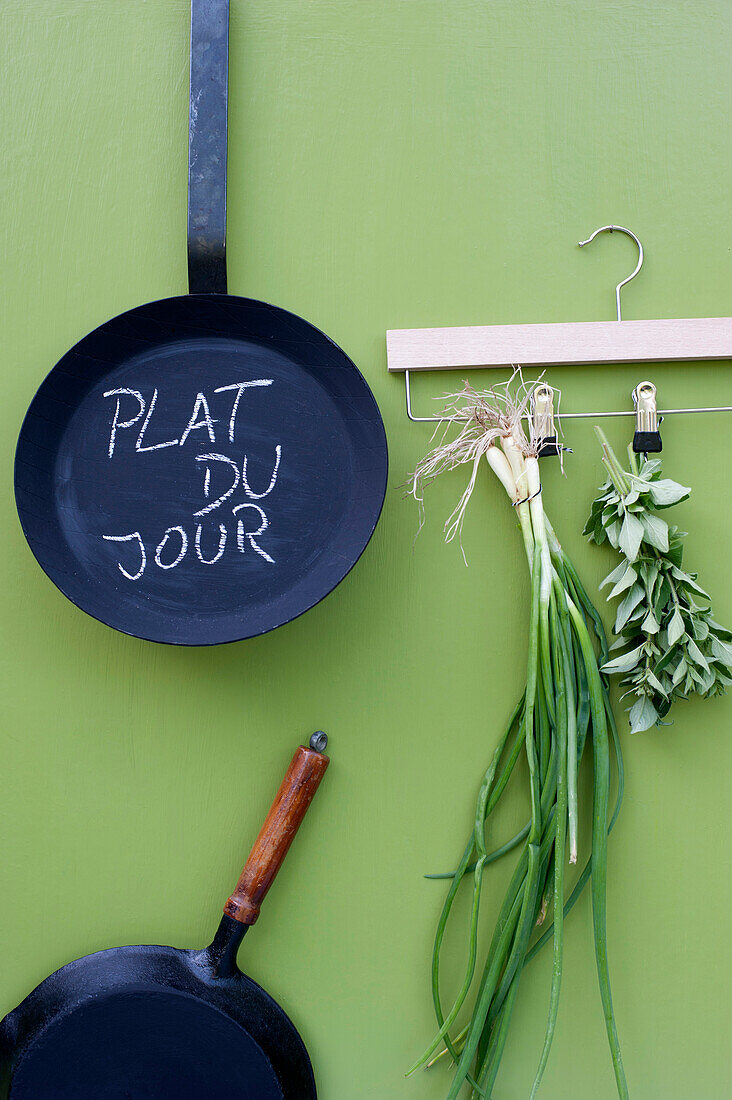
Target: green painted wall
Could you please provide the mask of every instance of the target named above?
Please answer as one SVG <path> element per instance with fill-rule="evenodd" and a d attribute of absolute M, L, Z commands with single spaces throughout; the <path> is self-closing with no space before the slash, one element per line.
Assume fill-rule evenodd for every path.
<path fill-rule="evenodd" d="M 574 243 L 608 220 L 631 226 L 647 245 L 646 267 L 625 298 L 626 317 L 723 315 L 730 312 L 729 174 L 732 140 L 728 123 L 732 10 L 723 0 L 599 2 L 436 0 L 233 0 L 230 147 L 230 287 L 304 314 L 343 345 L 366 374 L 384 413 L 391 448 L 392 484 L 378 532 L 357 569 L 320 607 L 266 638 L 211 650 L 166 649 L 118 635 L 76 611 L 41 574 L 25 544 L 13 508 L 11 474 L 16 431 L 37 384 L 65 349 L 102 320 L 147 299 L 184 291 L 188 17 L 186 0 L 5 0 L 0 11 L 2 446 L 3 723 L 0 744 L 0 1012 L 10 1008 L 50 970 L 80 954 L 129 941 L 200 945 L 210 933 L 295 741 L 320 725 L 332 734 L 332 769 L 256 930 L 243 947 L 240 961 L 285 1004 L 299 1023 L 316 1065 L 323 1100 L 441 1100 L 445 1076 L 401 1077 L 432 1031 L 427 961 L 442 890 L 420 874 L 449 866 L 461 848 L 479 775 L 522 678 L 527 594 L 520 545 L 502 491 L 488 481 L 474 500 L 463 538 L 470 565 L 441 541 L 441 524 L 463 484 L 462 474 L 433 489 L 426 530 L 413 546 L 417 517 L 398 487 L 428 444 L 428 429 L 405 422 L 401 382 L 385 373 L 386 327 L 613 318 L 613 285 L 635 262 L 631 242 L 606 236 L 582 253 Z M 732 702 L 680 706 L 672 727 L 626 740 L 627 802 L 610 847 L 609 931 L 617 1014 L 632 1095 L 639 1100 L 717 1100 L 728 1092 L 729 844 Z M 696 489 L 678 516 L 689 529 L 688 555 L 715 596 L 720 619 L 732 620 L 732 595 L 725 581 L 730 518 L 728 420 L 676 418 L 664 425 L 666 470 Z M 596 988 L 587 903 L 571 916 L 558 1033 L 542 1096 L 610 1100 L 614 1089 Z M 584 546 L 579 531 L 600 472 L 591 421 L 569 427 L 566 475 L 546 464 L 546 505 L 591 585 L 609 569 L 611 555 Z M 541 1043 L 548 995 L 549 958 L 526 973 L 497 1096 L 525 1100 Z M 620 407 L 647 369 L 556 370 L 567 409 Z M 652 368 L 665 404 L 730 403 L 728 364 Z M 424 409 L 448 382 L 436 376 L 416 380 L 416 402 Z M 502 876 L 483 913 L 487 936 Z M 628 425 L 612 423 L 612 440 L 623 445 Z"/>

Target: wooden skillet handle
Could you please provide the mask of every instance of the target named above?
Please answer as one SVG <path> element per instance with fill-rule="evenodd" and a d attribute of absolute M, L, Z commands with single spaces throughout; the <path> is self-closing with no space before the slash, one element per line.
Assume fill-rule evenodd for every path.
<path fill-rule="evenodd" d="M 327 735 L 319 732 L 310 737 L 310 747 L 298 747 L 242 872 L 235 890 L 224 907 L 225 914 L 246 925 L 254 925 L 259 915 L 261 904 L 278 872 L 330 762 L 323 750 L 327 747 Z"/>

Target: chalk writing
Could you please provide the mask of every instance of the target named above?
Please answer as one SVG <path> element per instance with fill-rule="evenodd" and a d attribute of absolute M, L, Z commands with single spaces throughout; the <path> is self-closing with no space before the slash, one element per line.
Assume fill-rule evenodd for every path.
<path fill-rule="evenodd" d="M 143 446 L 143 440 L 156 405 L 158 394 L 157 388 L 155 388 L 150 403 L 146 417 L 135 444 L 135 450 L 139 453 L 145 453 L 169 447 L 178 445 L 179 439 L 170 440 L 147 446 Z"/>
<path fill-rule="evenodd" d="M 272 385 L 273 379 L 258 379 L 251 381 L 237 383 L 217 388 L 214 392 L 219 393 L 235 390 L 236 394 L 233 405 L 229 425 L 229 441 L 233 443 L 234 439 L 235 424 L 240 400 L 244 389 L 252 387 L 262 387 Z"/>
<path fill-rule="evenodd" d="M 254 500 L 262 499 L 271 493 L 275 486 L 277 479 L 281 457 L 281 446 L 278 444 L 275 449 L 276 458 L 271 478 L 267 489 L 262 493 L 258 494 L 252 491 L 249 485 L 247 477 L 247 464 L 248 460 L 245 454 L 242 465 L 242 485 L 247 496 Z"/>
<path fill-rule="evenodd" d="M 255 542 L 254 537 L 263 534 L 269 526 L 269 521 L 263 509 L 257 505 L 250 502 L 236 506 L 232 510 L 235 515 L 245 509 L 254 509 L 259 514 L 260 525 L 255 531 L 247 531 L 242 520 L 238 519 L 237 528 L 237 540 L 239 551 L 244 553 L 246 549 L 244 541 L 245 536 L 253 550 L 270 563 L 274 564 L 274 559 Z"/>
<path fill-rule="evenodd" d="M 208 403 L 204 394 L 199 392 L 196 397 L 194 408 L 188 423 L 180 439 L 180 445 L 183 446 L 191 432 L 204 427 L 207 429 L 211 443 L 215 445 L 216 439 L 214 428 L 216 421 L 211 419 Z M 203 417 L 200 421 L 196 419 L 200 409 L 203 409 Z"/>
<path fill-rule="evenodd" d="M 134 574 L 129 573 L 118 561 L 118 567 L 125 577 L 133 581 L 139 580 L 144 573 L 147 561 L 146 556 L 145 547 L 140 533 L 137 531 L 130 534 L 121 536 L 106 535 L 102 536 L 106 541 L 121 542 L 125 542 L 137 539 L 141 556 L 141 565 L 138 571 Z"/>
<path fill-rule="evenodd" d="M 192 459 L 203 471 L 203 503 L 179 523 L 166 527 L 161 537 L 137 530 L 121 534 L 103 534 L 101 538 L 111 543 L 132 545 L 115 564 L 127 581 L 140 582 L 148 567 L 148 546 L 155 546 L 152 562 L 163 571 L 173 570 L 186 559 L 211 567 L 223 558 L 229 544 L 229 526 L 234 525 L 236 536 L 233 548 L 236 554 L 253 553 L 269 564 L 275 565 L 275 559 L 258 541 L 270 528 L 270 519 L 262 506 L 254 501 L 262 501 L 273 493 L 277 484 L 282 458 L 282 446 L 279 442 L 274 445 L 274 458 L 268 483 L 258 470 L 254 489 L 250 483 L 250 454 L 240 452 L 233 456 L 216 449 L 182 457 L 184 468 Z M 119 455 L 125 437 L 129 440 L 123 449 L 128 454 L 145 456 L 172 447 L 184 448 L 189 440 L 201 440 L 201 432 L 212 446 L 217 446 L 217 429 L 222 438 L 218 445 L 235 443 L 237 419 L 242 399 L 247 390 L 272 386 L 273 379 L 262 378 L 228 384 L 214 389 L 211 400 L 200 390 L 192 398 L 189 417 L 175 439 L 163 434 L 168 418 L 160 412 L 158 387 L 148 396 L 133 388 L 121 387 L 106 391 L 103 396 L 115 400 L 106 447 L 110 461 Z M 233 394 L 232 402 L 220 410 L 214 395 Z M 200 521 L 215 511 L 221 521 L 208 527 Z M 235 504 L 237 495 L 243 494 L 248 499 Z M 122 434 L 134 428 L 137 434 L 129 437 Z M 187 525 L 193 522 L 192 541 Z M 188 554 L 191 541 L 194 555 Z M 212 499 L 213 485 L 217 495 Z M 262 492 L 256 490 L 266 484 Z"/>
<path fill-rule="evenodd" d="M 177 445 L 184 446 L 192 432 L 205 428 L 211 444 L 216 444 L 215 426 L 221 418 L 211 416 L 209 401 L 204 392 L 198 392 L 193 400 L 192 411 L 179 438 L 147 446 L 143 442 L 158 401 L 158 388 L 154 389 L 149 406 L 141 391 L 123 387 L 106 391 L 103 397 L 116 397 L 116 405 L 111 424 L 108 453 L 110 459 L 114 456 L 118 430 L 131 428 L 145 417 L 135 444 L 135 450 L 140 453 Z M 230 443 L 234 442 L 237 416 L 242 396 L 246 389 L 272 386 L 274 379 L 256 379 L 250 381 L 234 383 L 214 389 L 214 394 L 233 392 L 234 397 L 228 420 L 227 438 Z M 137 411 L 127 420 L 120 420 L 122 399 L 127 397 L 138 403 Z"/>
<path fill-rule="evenodd" d="M 222 505 L 234 492 L 239 485 L 240 477 L 238 466 L 233 460 L 224 455 L 212 453 L 196 456 L 196 461 L 209 463 L 216 462 L 227 464 L 233 472 L 234 480 L 222 495 L 212 502 L 206 505 L 194 513 L 194 518 L 202 517 Z M 208 497 L 210 489 L 210 466 L 207 464 L 204 482 L 204 496 Z"/>
<path fill-rule="evenodd" d="M 131 427 L 138 421 L 145 411 L 146 403 L 140 392 L 127 388 L 119 388 L 104 392 L 104 397 L 117 396 L 115 411 L 112 422 L 109 441 L 108 452 L 110 460 L 114 453 L 117 432 L 119 428 L 125 429 Z M 121 404 L 120 397 L 125 394 L 136 399 L 139 403 L 138 412 L 132 419 L 120 422 L 119 417 Z"/>
<path fill-rule="evenodd" d="M 213 565 L 222 557 L 225 549 L 227 538 L 227 530 L 224 524 L 219 524 L 219 543 L 218 550 L 214 557 L 209 559 L 203 557 L 201 547 L 201 539 L 203 526 L 199 523 L 196 528 L 195 541 L 195 546 L 197 557 L 202 564 Z"/>
<path fill-rule="evenodd" d="M 178 565 L 185 556 L 188 545 L 188 536 L 181 525 L 176 525 L 171 527 L 167 528 L 163 538 L 157 547 L 155 555 L 155 561 L 158 566 L 163 569 L 171 569 Z M 173 532 L 178 532 L 180 536 L 181 542 L 179 553 L 170 563 L 163 563 L 161 556 Z"/>

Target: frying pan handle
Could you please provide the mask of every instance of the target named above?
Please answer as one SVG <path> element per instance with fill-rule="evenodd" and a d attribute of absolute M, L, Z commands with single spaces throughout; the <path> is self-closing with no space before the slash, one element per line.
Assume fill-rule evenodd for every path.
<path fill-rule="evenodd" d="M 310 747 L 298 747 L 242 872 L 235 890 L 224 907 L 224 913 L 243 924 L 252 926 L 258 918 L 261 905 L 285 857 L 330 762 L 324 751 L 327 746 L 326 734 L 318 732 L 310 738 Z"/>
<path fill-rule="evenodd" d="M 191 0 L 189 152 L 188 201 L 188 269 L 190 294 L 227 293 L 226 250 L 226 197 L 229 0 Z"/>

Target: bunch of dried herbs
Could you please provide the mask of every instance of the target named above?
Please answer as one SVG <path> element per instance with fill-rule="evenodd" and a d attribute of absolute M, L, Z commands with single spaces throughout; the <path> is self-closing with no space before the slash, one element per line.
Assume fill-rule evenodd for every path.
<path fill-rule="evenodd" d="M 732 632 L 713 621 L 711 599 L 697 581 L 697 574 L 685 570 L 682 565 L 684 533 L 657 514 L 688 498 L 691 489 L 661 476 L 661 462 L 658 458 L 639 460 L 629 447 L 629 470 L 622 467 L 601 429 L 596 429 L 603 447 L 603 461 L 609 476 L 595 500 L 584 533 L 597 545 L 607 541 L 624 556 L 622 561 L 599 586 L 613 585 L 607 600 L 620 598 L 613 632 L 618 636 L 611 648 L 620 654 L 603 666 L 603 673 L 622 675 L 622 684 L 633 699 L 629 712 L 631 732 L 640 732 L 663 722 L 675 698 L 722 695 L 732 682 Z"/>

